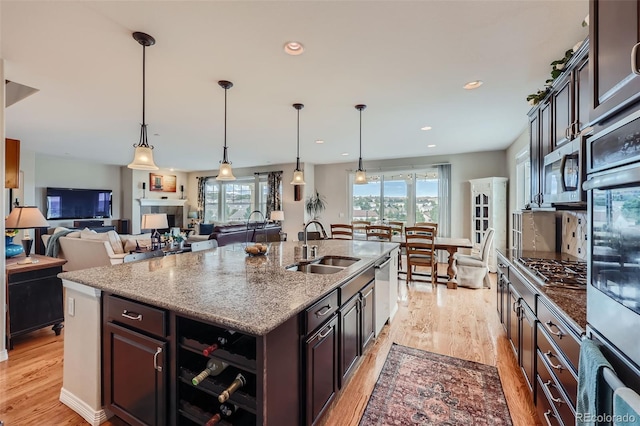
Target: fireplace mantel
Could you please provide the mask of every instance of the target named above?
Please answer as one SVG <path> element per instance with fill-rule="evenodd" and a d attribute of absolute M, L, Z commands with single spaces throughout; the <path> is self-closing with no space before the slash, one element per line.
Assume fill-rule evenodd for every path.
<path fill-rule="evenodd" d="M 142 198 L 137 200 L 139 201 L 141 206 L 183 206 L 187 203 L 188 199 L 142 199 Z"/>

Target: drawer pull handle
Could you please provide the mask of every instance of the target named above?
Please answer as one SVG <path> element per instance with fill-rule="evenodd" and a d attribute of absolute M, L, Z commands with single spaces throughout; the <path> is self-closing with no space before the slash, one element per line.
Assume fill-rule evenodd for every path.
<path fill-rule="evenodd" d="M 322 339 L 326 337 L 331 331 L 333 327 L 329 327 L 325 332 L 321 333 L 318 335 L 320 339 Z"/>
<path fill-rule="evenodd" d="M 498 266 L 502 268 L 506 268 L 507 266 L 505 264 L 501 263 L 500 262 Z"/>
<path fill-rule="evenodd" d="M 162 348 L 161 347 L 157 347 L 157 349 L 154 355 L 153 361 L 154 365 L 154 369 L 160 372 L 162 372 L 162 366 L 158 365 L 158 362 L 157 362 L 159 354 L 162 352 Z"/>
<path fill-rule="evenodd" d="M 130 312 L 126 310 L 125 309 L 121 315 L 123 317 L 131 320 L 142 321 L 143 317 L 142 314 L 138 314 L 134 312 Z"/>
<path fill-rule="evenodd" d="M 637 52 L 640 45 L 640 43 L 634 45 L 631 52 L 631 69 L 634 74 L 639 75 L 640 75 L 640 71 L 637 66 Z"/>
<path fill-rule="evenodd" d="M 562 371 L 563 369 L 562 365 L 560 364 L 555 365 L 551 360 L 551 357 L 557 358 L 549 349 L 548 351 L 543 354 L 551 366 L 553 368 L 557 370 Z"/>
<path fill-rule="evenodd" d="M 546 422 L 548 426 L 552 426 L 552 424 L 549 417 L 551 417 L 550 416 L 555 418 L 555 416 L 552 410 L 548 410 L 544 413 L 544 417 Z"/>
<path fill-rule="evenodd" d="M 330 312 L 331 310 L 331 305 L 326 305 L 321 309 L 317 311 L 316 310 L 316 315 L 319 316 L 323 316 Z"/>
<path fill-rule="evenodd" d="M 551 381 L 552 380 L 548 380 L 544 385 L 547 390 L 548 390 L 550 397 L 551 400 L 556 403 L 563 404 L 566 402 L 561 398 L 556 398 L 552 395 L 550 387 L 552 386 L 556 387 L 555 386 Z"/>
<path fill-rule="evenodd" d="M 550 333 L 556 336 L 560 339 L 562 339 L 562 338 L 565 334 L 562 329 L 551 321 L 548 321 L 544 323 Z M 558 331 L 554 332 L 551 327 L 555 327 Z"/>

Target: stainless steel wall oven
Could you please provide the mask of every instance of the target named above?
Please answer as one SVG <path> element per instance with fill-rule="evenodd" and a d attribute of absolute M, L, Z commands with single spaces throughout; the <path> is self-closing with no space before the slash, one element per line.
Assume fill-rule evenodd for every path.
<path fill-rule="evenodd" d="M 640 111 L 599 132 L 588 139 L 587 154 L 587 179 L 583 185 L 587 193 L 590 251 L 588 267 L 587 309 L 589 326 L 603 336 L 629 360 L 640 367 L 640 348 L 635 337 L 640 329 Z"/>

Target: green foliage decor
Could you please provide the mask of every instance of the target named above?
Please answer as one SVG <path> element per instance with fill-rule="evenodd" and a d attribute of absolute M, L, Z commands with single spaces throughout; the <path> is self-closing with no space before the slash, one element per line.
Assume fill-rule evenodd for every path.
<path fill-rule="evenodd" d="M 317 219 L 321 213 L 325 210 L 327 205 L 326 198 L 320 195 L 318 191 L 316 190 L 314 195 L 308 197 L 305 203 L 305 207 L 306 211 L 313 219 Z"/>
<path fill-rule="evenodd" d="M 549 93 L 554 80 L 558 78 L 566 68 L 566 65 L 578 49 L 581 43 L 575 47 L 566 51 L 563 57 L 554 61 L 550 64 L 552 68 L 551 71 L 551 78 L 547 79 L 545 83 L 545 88 L 527 96 L 526 100 L 528 101 L 530 105 L 535 106 L 545 98 Z"/>

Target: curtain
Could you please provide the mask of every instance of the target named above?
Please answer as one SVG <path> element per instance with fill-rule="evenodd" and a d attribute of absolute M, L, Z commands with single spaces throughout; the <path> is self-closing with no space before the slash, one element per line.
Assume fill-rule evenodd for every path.
<path fill-rule="evenodd" d="M 267 181 L 268 187 L 268 191 L 266 207 L 266 215 L 265 213 L 266 220 L 269 220 L 272 211 L 282 210 L 282 171 L 276 171 L 274 172 L 269 172 Z"/>
<path fill-rule="evenodd" d="M 205 199 L 205 189 L 207 177 L 197 177 L 198 190 L 197 208 L 198 220 L 202 223 L 204 219 Z"/>
<path fill-rule="evenodd" d="M 443 164 L 437 166 L 438 174 L 438 195 L 439 209 L 438 232 L 441 237 L 451 237 L 451 164 Z M 439 250 L 438 257 L 438 262 L 448 262 L 448 253 Z"/>

